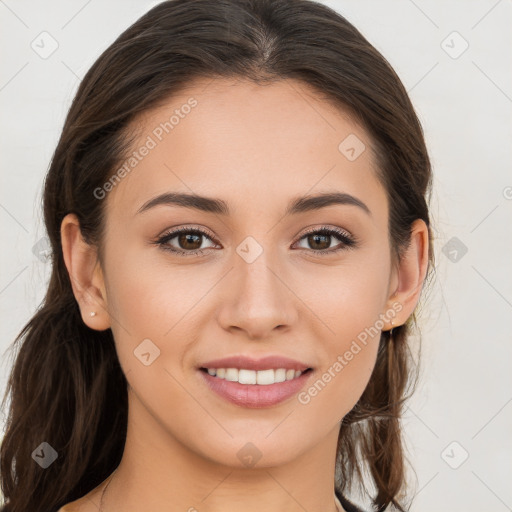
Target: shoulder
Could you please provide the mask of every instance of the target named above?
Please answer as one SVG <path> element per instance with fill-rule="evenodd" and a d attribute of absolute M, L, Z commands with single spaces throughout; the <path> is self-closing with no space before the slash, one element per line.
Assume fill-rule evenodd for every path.
<path fill-rule="evenodd" d="M 77 500 L 68 503 L 63 506 L 56 511 L 59 512 L 92 512 L 94 506 L 94 510 L 97 512 L 98 508 L 91 500 L 86 500 L 86 496 Z"/>
<path fill-rule="evenodd" d="M 98 486 L 90 491 L 85 495 L 79 498 L 74 501 L 67 503 L 57 510 L 57 512 L 98 512 L 101 492 L 102 484 L 99 484 Z"/>
<path fill-rule="evenodd" d="M 78 512 L 80 511 L 80 507 L 75 505 L 78 502 L 71 502 L 58 509 L 58 511 L 56 512 Z"/>
<path fill-rule="evenodd" d="M 340 492 L 336 491 L 335 494 L 342 506 L 345 511 L 346 512 L 365 512 L 364 510 L 360 508 L 343 496 Z"/>

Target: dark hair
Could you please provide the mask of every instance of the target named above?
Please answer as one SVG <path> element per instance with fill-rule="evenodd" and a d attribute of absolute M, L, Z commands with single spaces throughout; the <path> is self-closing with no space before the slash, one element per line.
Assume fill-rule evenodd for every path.
<path fill-rule="evenodd" d="M 379 178 L 386 190 L 389 203 L 389 238 L 397 261 L 410 242 L 412 221 L 423 218 L 429 229 L 429 271 L 434 261 L 428 207 L 432 174 L 421 125 L 400 79 L 382 55 L 341 15 L 321 4 L 305 0 L 170 0 L 157 5 L 135 22 L 104 51 L 82 80 L 65 122 L 44 185 L 44 219 L 51 246 L 52 273 L 45 298 L 35 314 L 19 333 L 12 347 L 18 349 L 4 401 L 10 392 L 11 400 L 1 452 L 1 487 L 7 503 L 3 510 L 11 512 L 52 511 L 83 496 L 106 479 L 121 461 L 125 441 L 127 418 L 127 382 L 118 361 L 111 329 L 96 331 L 85 326 L 73 292 L 61 249 L 60 228 L 64 216 L 71 212 L 77 214 L 85 241 L 102 249 L 105 201 L 99 201 L 92 192 L 103 185 L 125 158 L 130 145 L 129 128 L 139 114 L 159 104 L 197 77 L 241 77 L 260 83 L 285 79 L 300 80 L 353 116 L 371 135 Z M 336 492 L 349 492 L 354 482 L 367 492 L 363 475 L 366 466 L 376 489 L 371 501 L 378 512 L 390 506 L 403 511 L 405 495 L 405 460 L 399 423 L 404 401 L 417 369 L 406 340 L 416 319 L 414 313 L 405 324 L 381 333 L 376 365 L 366 388 L 355 407 L 343 418 L 338 439 Z M 35 463 L 31 454 L 45 441 L 58 452 L 58 458 L 45 470 Z"/>

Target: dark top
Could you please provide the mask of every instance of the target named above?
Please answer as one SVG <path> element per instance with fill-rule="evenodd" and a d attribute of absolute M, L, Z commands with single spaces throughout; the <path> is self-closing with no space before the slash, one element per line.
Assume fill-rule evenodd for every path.
<path fill-rule="evenodd" d="M 348 512 L 364 512 L 363 510 L 354 504 L 337 491 L 335 491 L 335 493 L 345 511 Z"/>

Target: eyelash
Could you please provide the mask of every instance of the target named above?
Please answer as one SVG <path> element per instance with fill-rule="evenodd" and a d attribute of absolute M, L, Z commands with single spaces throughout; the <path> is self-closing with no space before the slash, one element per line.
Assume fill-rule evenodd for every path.
<path fill-rule="evenodd" d="M 350 235 L 345 231 L 338 228 L 323 226 L 320 228 L 314 228 L 306 232 L 297 240 L 300 241 L 307 236 L 313 234 L 318 234 L 335 236 L 342 242 L 341 246 L 335 249 L 325 249 L 321 250 L 305 249 L 314 252 L 316 255 L 323 256 L 331 255 L 340 251 L 358 247 L 358 241 L 355 236 Z M 202 235 L 214 241 L 210 235 L 205 231 L 198 228 L 182 227 L 166 233 L 159 238 L 154 243 L 163 249 L 177 255 L 188 257 L 204 253 L 208 249 L 201 249 L 186 251 L 169 246 L 167 243 L 181 233 L 186 233 Z"/>

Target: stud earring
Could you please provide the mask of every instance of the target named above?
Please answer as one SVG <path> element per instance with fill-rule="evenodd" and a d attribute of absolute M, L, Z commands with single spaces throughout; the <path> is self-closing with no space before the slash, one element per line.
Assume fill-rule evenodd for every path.
<path fill-rule="evenodd" d="M 96 312 L 95 311 L 91 311 L 93 312 L 90 312 L 90 316 L 92 317 L 96 316 Z"/>

